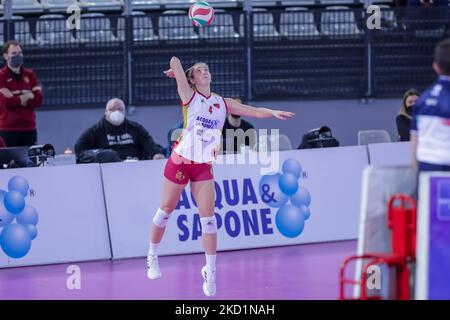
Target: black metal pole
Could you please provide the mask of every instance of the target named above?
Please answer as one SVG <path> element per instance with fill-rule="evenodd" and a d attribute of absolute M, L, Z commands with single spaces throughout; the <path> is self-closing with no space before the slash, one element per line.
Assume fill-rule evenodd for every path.
<path fill-rule="evenodd" d="M 253 86 L 253 27 L 252 4 L 252 0 L 245 0 L 244 5 L 245 23 L 246 45 L 246 49 L 247 67 L 246 71 L 247 75 L 246 80 L 246 85 L 245 96 L 246 101 L 251 101 L 253 98 L 253 94 L 252 90 Z"/>
<path fill-rule="evenodd" d="M 5 0 L 4 5 L 4 14 L 5 22 L 4 20 L 5 26 L 5 31 L 4 38 L 5 42 L 8 40 L 13 39 L 13 31 L 12 14 L 13 16 L 12 9 L 12 0 Z"/>
<path fill-rule="evenodd" d="M 365 43 L 366 77 L 366 86 L 365 99 L 367 103 L 370 102 L 374 95 L 374 77 L 375 79 L 374 70 L 374 54 L 373 31 L 368 26 L 367 22 L 368 17 L 367 8 L 372 4 L 372 0 L 365 0 L 364 7 L 364 11 L 363 15 L 365 18 Z"/>
<path fill-rule="evenodd" d="M 133 30 L 132 5 L 132 0 L 125 0 L 124 5 L 124 17 L 125 21 L 124 40 L 124 55 L 125 75 L 124 79 L 125 89 L 125 102 L 127 106 L 128 113 L 133 113 L 134 109 L 134 102 L 133 87 L 134 83 L 133 78 Z"/>

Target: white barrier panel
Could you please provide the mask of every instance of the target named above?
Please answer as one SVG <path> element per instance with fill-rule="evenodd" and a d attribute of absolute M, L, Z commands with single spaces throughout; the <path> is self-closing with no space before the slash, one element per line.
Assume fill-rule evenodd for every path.
<path fill-rule="evenodd" d="M 391 246 L 391 232 L 387 225 L 387 209 L 388 203 L 392 195 L 399 193 L 410 195 L 414 194 L 416 182 L 416 176 L 412 168 L 403 166 L 393 167 L 384 167 L 370 165 L 364 170 L 363 177 L 361 201 L 360 221 L 357 251 L 358 256 L 367 253 L 383 253 L 388 254 L 392 253 Z M 361 276 L 362 268 L 362 261 L 358 260 L 356 264 L 355 275 L 355 280 L 359 281 Z M 382 292 L 383 297 L 387 298 L 391 297 L 392 291 L 389 287 L 386 292 Z M 383 274 L 382 279 L 383 283 L 382 287 L 387 289 L 385 278 L 388 274 Z M 355 297 L 359 297 L 359 287 L 355 285 L 354 294 Z M 374 290 L 370 294 L 379 294 L 379 292 Z"/>
<path fill-rule="evenodd" d="M 113 257 L 118 258 L 141 256 L 145 255 L 148 248 L 150 233 L 150 228 L 153 216 L 159 206 L 162 192 L 163 171 L 166 160 L 150 160 L 137 162 L 101 164 L 101 166 L 106 204 Z M 171 220 L 169 225 L 174 224 Z M 168 238 L 166 234 L 164 241 Z"/>
<path fill-rule="evenodd" d="M 214 166 L 216 185 L 216 202 L 215 210 L 218 221 L 218 250 L 226 250 L 353 239 L 357 239 L 362 171 L 367 164 L 367 152 L 364 146 L 348 147 L 279 152 L 279 160 L 271 166 L 280 174 L 284 164 L 287 173 L 280 175 L 260 175 L 262 166 L 246 164 L 218 164 Z M 160 203 L 165 161 L 143 161 L 134 163 L 115 163 L 101 165 L 113 253 L 113 258 L 139 257 L 147 254 L 152 218 Z M 196 206 L 187 187 L 170 220 L 160 248 L 160 255 L 202 252 L 200 222 Z"/>
<path fill-rule="evenodd" d="M 69 262 L 76 261 L 107 259 L 111 258 L 102 187 L 100 168 L 98 164 L 84 165 L 0 170 L 0 197 L 4 201 L 0 201 L 0 225 L 1 234 L 0 267 Z"/>
<path fill-rule="evenodd" d="M 383 166 L 412 166 L 412 150 L 410 142 L 394 142 L 392 143 L 385 143 L 369 144 L 368 146 L 369 158 L 370 164 L 374 165 Z"/>

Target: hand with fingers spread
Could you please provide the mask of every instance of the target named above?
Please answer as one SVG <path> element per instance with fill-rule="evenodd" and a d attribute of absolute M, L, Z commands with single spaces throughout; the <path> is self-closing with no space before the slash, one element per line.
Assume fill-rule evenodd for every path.
<path fill-rule="evenodd" d="M 290 118 L 292 118 L 296 115 L 292 112 L 276 110 L 273 110 L 273 116 L 278 119 L 282 120 L 286 120 Z"/>

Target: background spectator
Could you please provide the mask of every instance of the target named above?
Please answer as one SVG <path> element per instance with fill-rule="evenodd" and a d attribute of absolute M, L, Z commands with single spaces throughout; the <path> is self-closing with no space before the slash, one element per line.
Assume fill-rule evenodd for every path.
<path fill-rule="evenodd" d="M 402 101 L 402 105 L 396 118 L 396 122 L 398 134 L 398 141 L 410 141 L 410 131 L 412 115 L 412 107 L 419 98 L 420 94 L 417 90 L 413 89 L 409 89 L 404 95 Z"/>
<path fill-rule="evenodd" d="M 161 159 L 165 158 L 162 148 L 155 143 L 152 138 L 144 127 L 136 122 L 126 119 L 126 108 L 124 102 L 119 99 L 115 98 L 108 101 L 103 118 L 96 124 L 85 131 L 80 137 L 75 145 L 75 151 L 78 158 L 83 151 L 95 149 L 110 149 L 118 152 L 122 160 L 131 159 L 147 160 L 150 159 Z"/>
<path fill-rule="evenodd" d="M 42 92 L 35 74 L 31 69 L 23 67 L 23 57 L 22 48 L 19 42 L 14 39 L 5 43 L 3 47 L 3 57 L 7 65 L 0 70 L 0 135 L 5 141 L 8 147 L 23 146 L 30 146 L 37 143 L 36 118 L 34 109 L 42 105 L 43 99 Z"/>

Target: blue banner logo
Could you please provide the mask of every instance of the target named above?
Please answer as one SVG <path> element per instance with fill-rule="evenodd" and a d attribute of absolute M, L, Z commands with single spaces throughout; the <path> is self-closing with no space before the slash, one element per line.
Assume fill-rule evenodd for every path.
<path fill-rule="evenodd" d="M 259 190 L 262 201 L 271 207 L 278 208 L 275 219 L 277 227 L 281 234 L 289 238 L 294 238 L 300 235 L 304 229 L 305 221 L 309 219 L 310 215 L 310 211 L 309 207 L 311 202 L 311 197 L 309 191 L 298 183 L 302 173 L 302 168 L 299 162 L 294 159 L 286 159 L 282 166 L 282 174 L 279 173 L 271 175 L 266 175 L 261 178 L 259 185 Z"/>
<path fill-rule="evenodd" d="M 25 199 L 28 194 L 29 189 L 29 185 L 26 179 L 20 176 L 14 176 L 9 180 L 8 187 L 8 192 L 0 189 L 0 247 L 7 256 L 18 259 L 24 257 L 29 251 L 31 247 L 31 243 L 37 236 L 37 230 L 36 226 L 38 222 L 38 215 L 35 208 L 25 203 Z"/>

